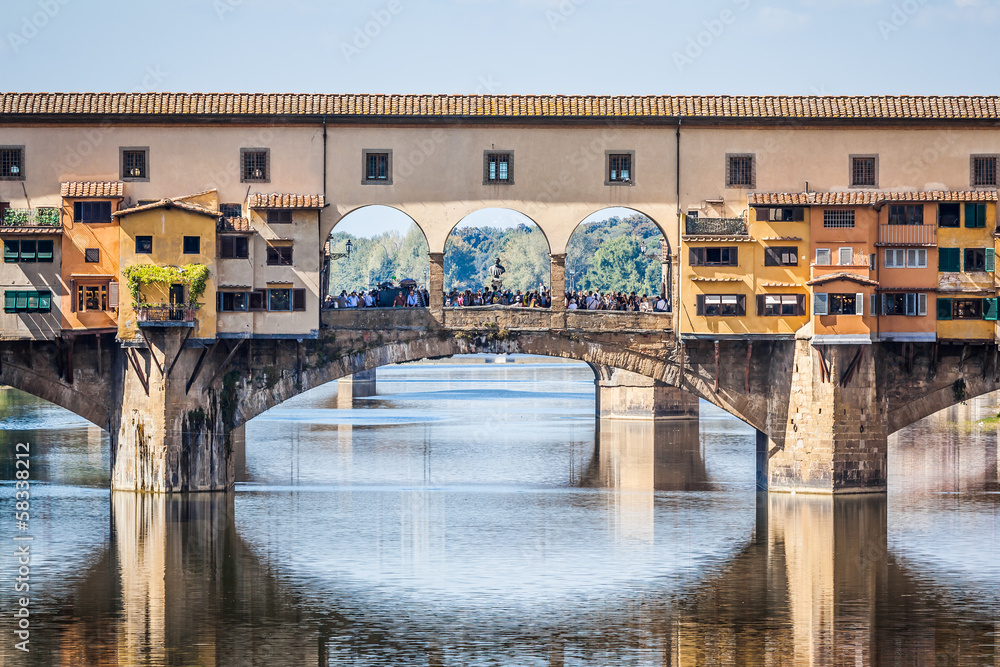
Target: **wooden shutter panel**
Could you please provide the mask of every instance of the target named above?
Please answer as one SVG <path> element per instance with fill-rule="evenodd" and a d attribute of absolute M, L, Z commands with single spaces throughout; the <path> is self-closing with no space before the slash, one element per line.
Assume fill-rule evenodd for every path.
<path fill-rule="evenodd" d="M 828 314 L 828 294 L 822 293 L 814 294 L 814 315 L 820 315 L 824 316 Z"/>
<path fill-rule="evenodd" d="M 800 294 L 796 296 L 797 301 L 797 305 L 796 316 L 805 316 L 807 311 L 806 310 L 806 295 Z"/>
<path fill-rule="evenodd" d="M 738 255 L 739 247 L 729 247 L 729 266 L 739 266 Z"/>
<path fill-rule="evenodd" d="M 704 316 L 705 312 L 705 295 L 696 295 L 696 314 L 699 316 Z"/>
<path fill-rule="evenodd" d="M 905 299 L 906 297 L 906 316 L 917 316 L 917 295 L 914 293 L 907 293 Z"/>
<path fill-rule="evenodd" d="M 306 289 L 293 289 L 293 311 L 306 311 Z"/>
<path fill-rule="evenodd" d="M 756 314 L 759 316 L 764 316 L 766 308 L 766 295 L 756 295 Z"/>
<path fill-rule="evenodd" d="M 998 298 L 988 298 L 983 300 L 983 319 L 990 321 L 998 321 Z"/>
<path fill-rule="evenodd" d="M 16 291 L 11 290 L 7 290 L 4 294 L 4 308 L 5 312 L 14 312 L 16 309 Z"/>
<path fill-rule="evenodd" d="M 38 310 L 41 312 L 51 312 L 51 291 L 43 291 L 39 292 L 38 303 Z"/>
<path fill-rule="evenodd" d="M 737 316 L 746 316 L 746 295 L 738 295 L 737 300 Z"/>
<path fill-rule="evenodd" d="M 949 298 L 943 299 L 938 297 L 937 302 L 937 320 L 953 320 L 953 301 Z"/>
<path fill-rule="evenodd" d="M 995 250 L 991 248 L 987 248 L 985 252 L 985 270 L 988 272 L 995 272 Z"/>
<path fill-rule="evenodd" d="M 76 312 L 77 296 L 76 281 L 71 279 L 70 284 L 70 312 Z"/>
<path fill-rule="evenodd" d="M 927 294 L 921 292 L 918 296 L 918 316 L 927 316 Z"/>
<path fill-rule="evenodd" d="M 108 308 L 114 310 L 118 309 L 119 305 L 119 284 L 116 280 L 109 283 L 108 290 Z"/>
<path fill-rule="evenodd" d="M 689 266 L 700 266 L 704 264 L 704 248 L 691 248 L 689 252 Z"/>
<path fill-rule="evenodd" d="M 15 263 L 19 261 L 20 243 L 18 240 L 10 239 L 4 239 L 4 259 L 5 263 Z"/>

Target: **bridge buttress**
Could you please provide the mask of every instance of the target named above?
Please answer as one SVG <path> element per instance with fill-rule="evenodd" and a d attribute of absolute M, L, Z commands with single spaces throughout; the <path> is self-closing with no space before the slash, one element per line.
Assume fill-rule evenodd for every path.
<path fill-rule="evenodd" d="M 433 319 L 440 323 L 444 323 L 444 304 L 443 300 L 444 286 L 444 263 L 445 253 L 441 252 L 429 252 L 430 263 L 427 288 L 430 300 L 429 309 Z"/>
<path fill-rule="evenodd" d="M 699 398 L 693 394 L 655 379 L 620 369 L 592 365 L 595 369 L 596 400 L 595 411 L 596 416 L 601 419 L 666 419 L 697 420 L 699 416 Z"/>

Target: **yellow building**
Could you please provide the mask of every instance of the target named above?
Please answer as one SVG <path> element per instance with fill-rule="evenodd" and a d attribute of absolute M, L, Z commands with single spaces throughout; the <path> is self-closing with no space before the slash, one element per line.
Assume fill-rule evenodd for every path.
<path fill-rule="evenodd" d="M 997 191 L 961 192 L 961 201 L 940 202 L 937 208 L 938 244 L 937 340 L 995 340 L 998 316 L 997 295 L 995 280 L 995 233 L 997 224 L 996 207 Z"/>
<path fill-rule="evenodd" d="M 139 326 L 169 326 L 194 327 L 193 337 L 200 339 L 215 339 L 217 330 L 216 287 L 214 272 L 216 252 L 216 228 L 220 216 L 217 194 L 212 191 L 182 198 L 166 199 L 114 213 L 120 221 L 121 238 L 120 247 L 122 281 L 126 291 L 120 302 L 119 339 L 131 340 L 139 336 Z M 161 271 L 149 270 L 141 272 L 131 267 L 143 266 L 158 267 Z M 131 291 L 130 275 L 137 284 L 138 296 Z"/>

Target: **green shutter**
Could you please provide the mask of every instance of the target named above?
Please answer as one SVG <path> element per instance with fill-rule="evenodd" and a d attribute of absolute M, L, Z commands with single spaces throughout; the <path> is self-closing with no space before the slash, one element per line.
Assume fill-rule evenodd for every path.
<path fill-rule="evenodd" d="M 987 298 L 983 300 L 983 320 L 996 321 L 998 320 L 998 298 Z"/>
<path fill-rule="evenodd" d="M 27 309 L 28 297 L 28 291 L 18 291 L 16 294 L 16 299 L 15 306 L 17 311 L 21 312 Z"/>
<path fill-rule="evenodd" d="M 37 246 L 37 260 L 40 262 L 52 262 L 53 258 L 54 242 L 51 240 L 39 240 Z"/>
<path fill-rule="evenodd" d="M 29 311 L 37 311 L 39 304 L 39 295 L 37 291 L 27 292 L 27 300 L 26 309 Z"/>
<path fill-rule="evenodd" d="M 35 240 L 23 240 L 20 245 L 21 245 L 20 260 L 23 262 L 35 262 L 36 249 L 37 245 Z"/>
<path fill-rule="evenodd" d="M 5 239 L 4 242 L 4 259 L 5 263 L 16 263 L 19 259 L 19 240 Z"/>
<path fill-rule="evenodd" d="M 949 298 L 945 299 L 939 298 L 937 300 L 937 320 L 953 320 L 953 301 Z"/>
<path fill-rule="evenodd" d="M 51 312 L 51 291 L 39 291 L 38 306 L 38 311 L 43 312 Z"/>
<path fill-rule="evenodd" d="M 985 252 L 985 270 L 988 272 L 995 272 L 995 250 L 991 248 L 987 248 Z"/>
<path fill-rule="evenodd" d="M 966 203 L 965 208 L 965 213 L 966 219 L 965 226 L 968 228 L 985 228 L 986 220 L 986 209 L 985 204 Z"/>
<path fill-rule="evenodd" d="M 12 290 L 7 290 L 4 294 L 4 310 L 9 313 L 16 312 L 16 296 L 17 292 Z"/>
<path fill-rule="evenodd" d="M 961 248 L 939 248 L 939 272 L 959 272 L 961 269 Z"/>

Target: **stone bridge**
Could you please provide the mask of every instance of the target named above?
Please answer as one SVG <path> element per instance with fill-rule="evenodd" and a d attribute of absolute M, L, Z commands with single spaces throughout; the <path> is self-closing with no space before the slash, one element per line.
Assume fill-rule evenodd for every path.
<path fill-rule="evenodd" d="M 1000 389 L 996 345 L 880 343 L 869 345 L 813 346 L 809 340 L 677 340 L 669 314 L 483 307 L 452 309 L 383 309 L 325 312 L 318 339 L 289 340 L 221 339 L 208 346 L 185 344 L 181 328 L 151 327 L 139 347 L 122 347 L 111 334 L 78 336 L 47 343 L 0 342 L 0 381 L 69 409 L 112 433 L 112 488 L 161 492 L 226 490 L 235 482 L 230 432 L 252 418 L 302 392 L 352 374 L 390 364 L 484 352 L 533 354 L 585 361 L 595 369 L 600 414 L 628 413 L 627 402 L 648 402 L 648 416 L 690 416 L 691 395 L 709 401 L 758 429 L 758 484 L 770 490 L 827 493 L 882 492 L 886 485 L 886 442 L 888 435 L 930 414 L 967 399 Z"/>

